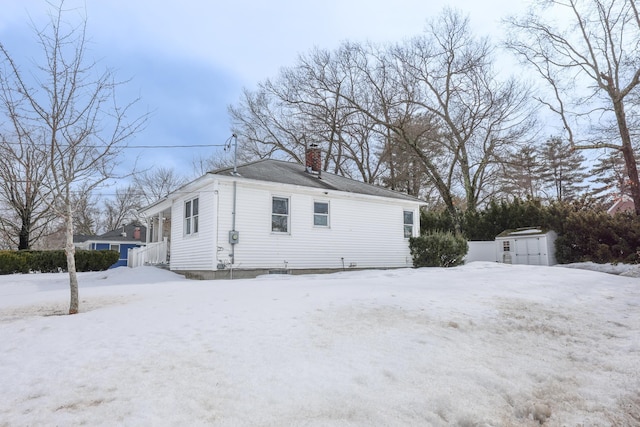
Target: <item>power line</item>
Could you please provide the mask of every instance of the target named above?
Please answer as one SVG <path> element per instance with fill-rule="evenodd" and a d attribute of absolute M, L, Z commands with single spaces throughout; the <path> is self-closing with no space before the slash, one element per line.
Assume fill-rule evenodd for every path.
<path fill-rule="evenodd" d="M 202 147 L 206 148 L 213 147 L 223 147 L 227 144 L 194 144 L 192 145 L 131 145 L 121 148 L 198 148 Z"/>
<path fill-rule="evenodd" d="M 119 149 L 147 149 L 170 148 L 203 148 L 220 147 L 224 147 L 228 144 L 189 144 L 181 145 L 177 144 L 171 145 L 137 145 L 115 146 Z M 105 148 L 108 146 L 102 145 L 86 145 L 78 145 L 78 147 L 85 148 Z M 9 142 L 3 141 L 3 144 L 15 146 L 28 146 L 33 145 L 27 143 L 23 144 L 19 143 Z M 56 147 L 69 147 L 72 145 L 66 144 L 57 144 Z M 36 145 L 37 147 L 42 148 L 47 148 L 50 146 L 42 144 L 44 145 Z"/>

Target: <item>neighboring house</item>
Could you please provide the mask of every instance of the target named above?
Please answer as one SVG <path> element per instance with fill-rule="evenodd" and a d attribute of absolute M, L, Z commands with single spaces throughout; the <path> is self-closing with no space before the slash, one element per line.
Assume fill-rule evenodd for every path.
<path fill-rule="evenodd" d="M 412 267 L 412 261 L 408 244 L 409 237 L 420 235 L 419 212 L 424 202 L 411 196 L 325 172 L 320 172 L 320 150 L 314 147 L 307 152 L 307 166 L 278 160 L 264 160 L 208 173 L 170 194 L 164 199 L 140 211 L 150 229 L 147 248 L 135 249 L 137 261 L 132 266 L 168 262 L 171 270 L 196 278 L 254 277 L 259 274 L 324 272 L 351 269 Z M 152 262 L 144 253 L 153 249 Z"/>
<path fill-rule="evenodd" d="M 606 211 L 610 215 L 614 215 L 618 213 L 631 212 L 635 212 L 635 206 L 633 201 L 630 197 L 626 196 L 619 196 L 621 197 L 616 197 L 615 201 L 611 207 Z"/>
<path fill-rule="evenodd" d="M 127 265 L 128 253 L 129 249 L 139 247 L 146 242 L 146 227 L 139 224 L 130 224 L 100 235 L 74 235 L 74 244 L 78 249 L 93 250 L 114 250 L 120 253 L 120 260 L 109 268 L 112 268 Z"/>

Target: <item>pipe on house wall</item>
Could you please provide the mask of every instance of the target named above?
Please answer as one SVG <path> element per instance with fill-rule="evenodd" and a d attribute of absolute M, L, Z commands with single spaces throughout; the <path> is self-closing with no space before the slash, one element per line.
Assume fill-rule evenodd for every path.
<path fill-rule="evenodd" d="M 215 246 L 215 250 L 213 254 L 213 264 L 214 266 L 219 264 L 218 253 L 220 252 L 219 231 L 219 181 L 215 180 L 213 184 L 213 188 L 215 216 L 214 239 Z"/>
<path fill-rule="evenodd" d="M 234 233 L 236 232 L 236 218 L 237 196 L 237 179 L 234 179 L 233 184 L 233 196 L 232 219 L 232 228 L 231 232 Z M 238 176 L 237 167 L 237 136 L 234 132 L 231 137 L 234 142 L 234 165 L 232 174 L 235 178 Z M 235 263 L 235 242 L 230 240 L 231 247 L 230 262 L 231 260 L 230 269 L 230 278 L 233 279 L 233 270 Z"/>
<path fill-rule="evenodd" d="M 236 232 L 236 217 L 237 195 L 237 182 L 235 179 L 233 182 L 233 197 L 232 220 L 232 232 Z M 235 263 L 235 243 L 231 243 L 231 256 L 230 254 L 231 262 L 231 271 L 233 271 L 233 267 Z"/>

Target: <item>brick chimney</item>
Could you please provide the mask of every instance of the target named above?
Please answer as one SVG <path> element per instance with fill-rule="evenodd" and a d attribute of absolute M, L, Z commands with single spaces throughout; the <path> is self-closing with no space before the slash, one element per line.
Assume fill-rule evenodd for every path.
<path fill-rule="evenodd" d="M 317 144 L 312 144 L 307 148 L 306 155 L 306 163 L 305 165 L 308 171 L 320 174 L 322 165 L 321 158 L 321 153 L 320 149 Z"/>

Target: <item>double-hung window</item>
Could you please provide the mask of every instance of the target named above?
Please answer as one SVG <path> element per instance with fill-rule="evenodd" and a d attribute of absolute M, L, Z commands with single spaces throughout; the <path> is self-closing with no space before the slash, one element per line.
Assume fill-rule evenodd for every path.
<path fill-rule="evenodd" d="M 317 227 L 329 227 L 329 202 L 320 202 L 316 201 L 314 204 L 314 210 L 313 225 Z"/>
<path fill-rule="evenodd" d="M 285 233 L 289 233 L 289 199 L 284 197 L 272 197 L 272 232 Z"/>
<path fill-rule="evenodd" d="M 184 229 L 185 235 L 192 235 L 198 233 L 199 223 L 198 225 L 199 209 L 199 198 L 195 198 L 185 202 L 185 208 L 184 213 L 185 220 Z"/>
<path fill-rule="evenodd" d="M 414 220 L 414 212 L 412 211 L 404 211 L 404 236 L 405 238 L 409 238 L 413 236 Z"/>

